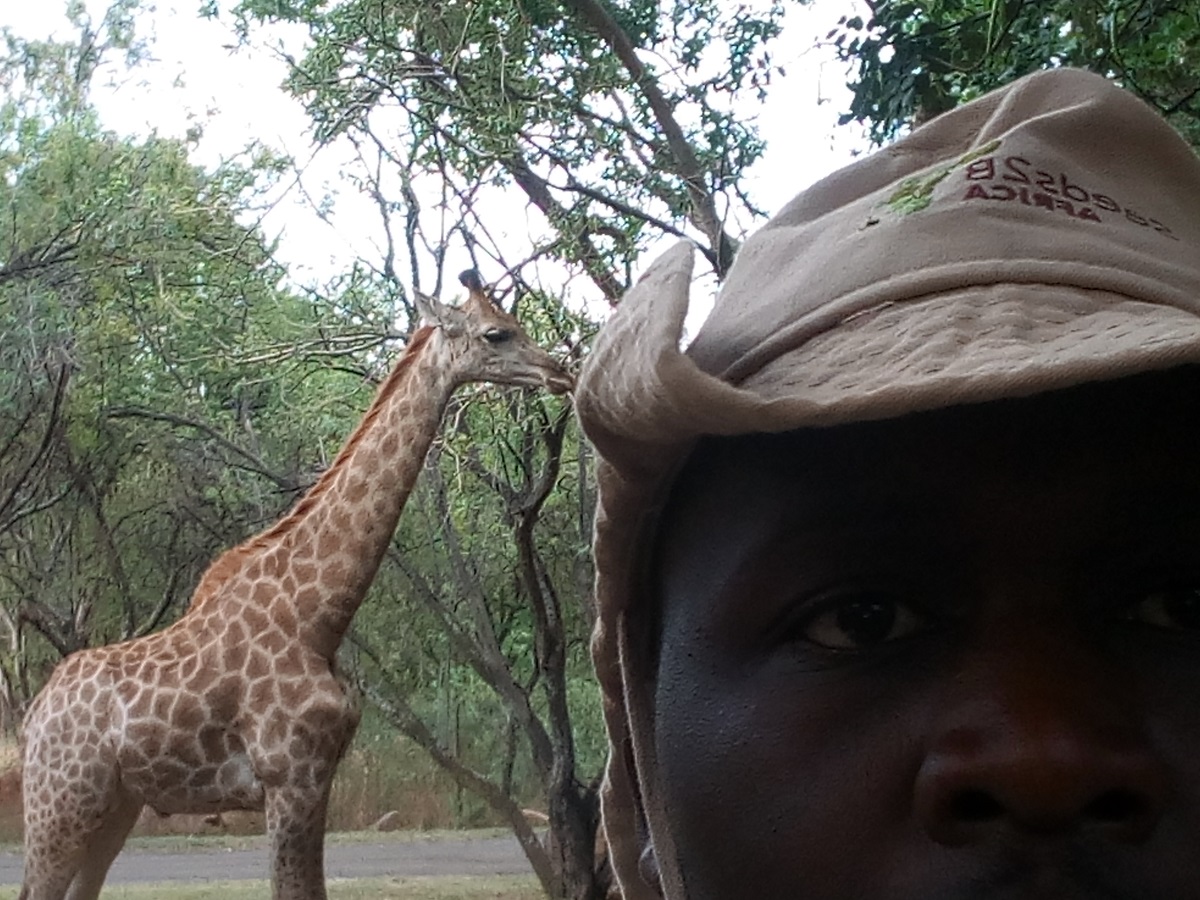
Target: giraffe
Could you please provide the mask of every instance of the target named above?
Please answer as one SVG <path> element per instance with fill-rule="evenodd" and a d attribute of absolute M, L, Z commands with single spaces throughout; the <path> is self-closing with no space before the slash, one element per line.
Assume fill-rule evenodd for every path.
<path fill-rule="evenodd" d="M 326 812 L 333 774 L 360 720 L 356 693 L 336 670 L 335 653 L 379 566 L 453 391 L 476 380 L 567 392 L 572 379 L 487 293 L 475 271 L 460 275 L 469 296 L 458 308 L 420 297 L 421 323 L 336 459 L 287 515 L 264 531 L 220 555 L 201 576 L 185 615 L 161 632 L 72 654 L 60 663 L 28 710 L 23 729 L 23 793 L 25 828 L 25 873 L 20 900 L 94 900 L 144 805 L 163 813 L 264 809 L 270 847 L 273 900 L 326 900 L 323 858 Z"/>

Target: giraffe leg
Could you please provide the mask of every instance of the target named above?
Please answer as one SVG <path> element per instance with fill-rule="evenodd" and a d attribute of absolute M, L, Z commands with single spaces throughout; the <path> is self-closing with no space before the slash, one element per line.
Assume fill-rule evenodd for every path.
<path fill-rule="evenodd" d="M 24 900 L 61 900 L 79 895 L 70 892 L 77 874 L 89 863 L 89 846 L 97 834 L 97 822 L 102 830 L 112 811 L 120 809 L 122 796 L 115 756 L 110 745 L 98 736 L 94 729 L 77 728 L 72 720 L 60 715 L 47 721 L 37 716 L 47 708 L 43 703 L 26 723 L 27 741 L 23 758 L 22 793 L 24 820 L 24 878 L 20 897 Z"/>
<path fill-rule="evenodd" d="M 25 878 L 18 896 L 18 900 L 63 900 L 69 887 L 74 874 L 73 870 L 61 870 L 37 871 L 30 873 L 27 862 Z"/>
<path fill-rule="evenodd" d="M 26 813 L 24 844 L 24 875 L 19 900 L 63 900 L 83 860 L 84 846 L 81 837 L 73 832 L 69 824 L 52 815 L 44 815 L 33 818 Z"/>
<path fill-rule="evenodd" d="M 89 836 L 82 862 L 65 900 L 97 900 L 110 867 L 122 848 L 140 813 L 143 805 L 139 800 L 124 794 L 119 801 L 105 816 L 98 826 Z"/>
<path fill-rule="evenodd" d="M 86 857 L 89 821 L 95 821 L 103 805 L 103 785 L 98 790 L 78 777 L 72 778 L 64 771 L 27 760 L 23 780 L 24 826 L 24 874 L 20 900 L 63 900 Z"/>
<path fill-rule="evenodd" d="M 327 900 L 323 859 L 326 817 L 332 778 L 321 788 L 309 786 L 303 789 L 292 786 L 279 786 L 266 790 L 266 823 L 272 851 L 272 900 Z"/>

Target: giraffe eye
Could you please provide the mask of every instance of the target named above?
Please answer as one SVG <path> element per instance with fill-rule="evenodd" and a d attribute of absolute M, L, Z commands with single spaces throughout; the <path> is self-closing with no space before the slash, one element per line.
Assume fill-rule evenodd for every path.
<path fill-rule="evenodd" d="M 491 328 L 482 333 L 483 339 L 490 344 L 494 345 L 509 340 L 512 336 L 513 332 L 509 330 L 500 328 Z"/>

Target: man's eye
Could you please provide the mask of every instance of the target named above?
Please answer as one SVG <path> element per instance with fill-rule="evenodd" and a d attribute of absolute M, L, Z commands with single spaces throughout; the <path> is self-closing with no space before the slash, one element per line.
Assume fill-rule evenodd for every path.
<path fill-rule="evenodd" d="M 885 595 L 862 595 L 832 602 L 803 623 L 799 631 L 802 638 L 821 647 L 834 650 L 862 650 L 910 636 L 921 630 L 925 624 L 922 618 L 906 605 Z"/>
<path fill-rule="evenodd" d="M 1160 590 L 1150 593 L 1132 608 L 1129 615 L 1129 619 L 1163 628 L 1175 630 L 1200 631 L 1200 588 L 1185 588 Z"/>

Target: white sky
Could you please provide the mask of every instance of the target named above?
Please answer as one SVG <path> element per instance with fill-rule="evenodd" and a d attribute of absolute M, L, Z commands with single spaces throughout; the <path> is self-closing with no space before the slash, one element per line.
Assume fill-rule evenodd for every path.
<path fill-rule="evenodd" d="M 237 154 L 254 139 L 292 155 L 304 169 L 303 191 L 292 187 L 261 222 L 266 234 L 281 237 L 280 256 L 296 282 L 306 283 L 344 269 L 355 256 L 379 260 L 371 235 L 378 234 L 378 217 L 369 203 L 338 182 L 347 154 L 328 149 L 316 155 L 306 132 L 307 119 L 300 105 L 279 89 L 286 67 L 263 47 L 233 51 L 234 38 L 225 25 L 197 18 L 198 0 L 162 0 L 151 14 L 138 20 L 139 34 L 151 40 L 151 60 L 117 83 L 94 88 L 93 97 L 106 126 L 121 134 L 157 134 L 182 137 L 193 124 L 204 129 L 192 159 L 203 166 Z M 861 11 L 858 0 L 816 0 L 809 6 L 790 9 L 783 38 L 772 47 L 772 58 L 786 69 L 786 77 L 776 78 L 765 105 L 747 104 L 747 115 L 756 116 L 768 151 L 749 173 L 746 190 L 759 206 L 771 213 L 803 188 L 851 160 L 854 151 L 866 147 L 860 131 L 836 127 L 837 115 L 848 107 L 844 68 L 826 51 L 810 49 L 833 28 L 839 16 Z M 66 24 L 61 12 L 66 0 L 0 0 L 0 23 L 28 37 L 43 37 Z M 513 239 L 528 243 L 532 220 L 524 203 L 504 200 Z M 329 192 L 336 193 L 334 228 L 317 217 L 305 195 L 318 198 Z M 97 21 L 108 4 L 103 0 L 86 0 Z M 640 261 L 644 267 L 653 259 L 653 252 Z"/>

